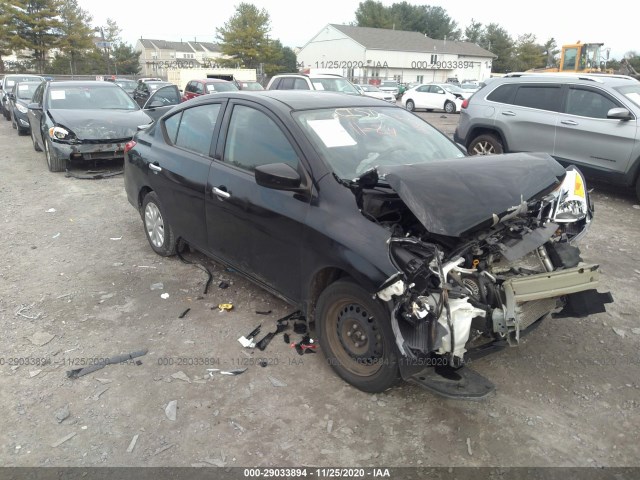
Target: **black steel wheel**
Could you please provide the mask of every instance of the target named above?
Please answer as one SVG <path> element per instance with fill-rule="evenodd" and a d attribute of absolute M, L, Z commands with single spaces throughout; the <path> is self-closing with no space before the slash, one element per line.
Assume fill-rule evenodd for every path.
<path fill-rule="evenodd" d="M 350 280 L 339 280 L 325 289 L 318 300 L 316 311 L 316 321 L 320 345 L 329 363 L 339 376 L 358 389 L 368 392 L 381 392 L 393 386 L 399 379 L 398 362 L 387 310 L 382 303 L 375 299 L 360 286 Z"/>

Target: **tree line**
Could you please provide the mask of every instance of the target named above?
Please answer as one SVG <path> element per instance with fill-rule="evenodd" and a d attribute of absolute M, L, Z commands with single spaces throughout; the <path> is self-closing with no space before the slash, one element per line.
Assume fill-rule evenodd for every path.
<path fill-rule="evenodd" d="M 120 36 L 121 31 L 114 20 L 107 18 L 107 24 L 96 28 L 92 27 L 92 16 L 78 5 L 77 0 L 0 0 L 0 23 L 4 26 L 0 30 L 0 73 L 11 72 L 27 72 L 76 75 L 113 73 L 124 74 L 135 74 L 139 72 L 139 52 L 135 52 L 132 46 L 123 42 Z M 4 60 L 14 52 L 18 55 L 17 61 Z M 97 37 L 108 46 L 97 47 L 94 41 Z M 49 56 L 49 52 L 56 52 L 52 60 Z"/>

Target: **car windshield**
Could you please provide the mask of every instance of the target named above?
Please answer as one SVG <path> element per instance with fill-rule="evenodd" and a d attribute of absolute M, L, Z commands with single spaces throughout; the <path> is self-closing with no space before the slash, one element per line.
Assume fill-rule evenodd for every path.
<path fill-rule="evenodd" d="M 256 82 L 239 82 L 241 89 L 246 90 L 264 90 L 264 88 L 260 83 Z"/>
<path fill-rule="evenodd" d="M 115 83 L 126 90 L 135 90 L 137 86 L 137 82 L 136 82 L 132 80 L 117 80 Z"/>
<path fill-rule="evenodd" d="M 464 84 L 460 87 L 464 90 L 475 90 L 479 87 L 473 84 Z"/>
<path fill-rule="evenodd" d="M 17 86 L 17 90 L 16 94 L 17 98 L 27 100 L 31 100 L 35 91 L 39 85 L 39 83 L 19 83 Z"/>
<path fill-rule="evenodd" d="M 338 78 L 315 78 L 311 80 L 316 90 L 324 90 L 345 93 L 355 95 L 361 95 L 358 91 L 349 81 L 344 78 L 336 77 Z"/>
<path fill-rule="evenodd" d="M 632 85 L 617 87 L 613 87 L 617 90 L 638 106 L 640 106 L 640 84 L 636 84 Z"/>
<path fill-rule="evenodd" d="M 218 82 L 216 83 L 212 83 L 206 84 L 206 88 L 208 93 L 216 92 L 220 92 L 237 91 L 238 89 L 233 83 L 229 82 Z"/>
<path fill-rule="evenodd" d="M 463 89 L 455 85 L 451 84 L 442 85 L 443 88 L 451 93 L 465 93 Z"/>
<path fill-rule="evenodd" d="M 381 87 L 388 87 L 397 88 L 398 86 L 399 85 L 395 82 L 384 81 L 381 83 Z"/>
<path fill-rule="evenodd" d="M 159 82 L 157 83 L 147 83 L 147 85 L 150 91 L 154 91 L 166 85 L 168 85 L 168 83 L 163 82 Z"/>
<path fill-rule="evenodd" d="M 5 80 L 5 84 L 8 90 L 12 87 L 18 82 L 19 82 L 39 81 L 43 79 L 41 77 L 33 76 L 13 76 L 11 77 L 6 77 Z"/>
<path fill-rule="evenodd" d="M 459 157 L 464 157 L 463 152 L 443 134 L 415 115 L 402 109 L 391 107 L 347 107 L 297 112 L 294 116 L 297 122 L 301 125 L 324 159 L 339 178 L 347 180 L 355 179 L 371 167 L 427 163 L 435 160 Z"/>
<path fill-rule="evenodd" d="M 74 86 L 52 86 L 48 92 L 49 108 L 56 109 L 106 109 L 129 110 L 136 110 L 140 108 L 137 105 L 125 91 L 111 83 L 109 87 L 104 85 L 96 86 L 90 85 Z"/>
<path fill-rule="evenodd" d="M 379 88 L 372 85 L 362 85 L 360 86 L 364 91 L 369 92 L 381 92 L 381 90 Z"/>

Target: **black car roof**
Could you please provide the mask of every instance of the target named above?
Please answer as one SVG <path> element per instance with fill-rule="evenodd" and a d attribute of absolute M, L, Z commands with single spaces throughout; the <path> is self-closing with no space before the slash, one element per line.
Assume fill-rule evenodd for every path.
<path fill-rule="evenodd" d="M 207 95 L 200 96 L 188 102 L 199 103 L 206 103 L 213 100 L 223 98 L 230 98 L 247 99 L 269 105 L 276 109 L 286 107 L 291 110 L 303 110 L 342 107 L 369 107 L 373 106 L 393 108 L 399 108 L 381 100 L 362 95 L 350 95 L 342 93 L 323 91 L 281 90 L 241 91 L 221 92 L 212 97 Z"/>

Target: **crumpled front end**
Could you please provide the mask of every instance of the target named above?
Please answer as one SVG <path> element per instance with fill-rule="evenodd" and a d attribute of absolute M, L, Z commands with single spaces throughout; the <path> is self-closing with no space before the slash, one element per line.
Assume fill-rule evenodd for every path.
<path fill-rule="evenodd" d="M 472 376 L 465 376 L 460 369 L 469 354 L 485 353 L 507 345 L 517 345 L 524 331 L 552 312 L 560 316 L 582 316 L 605 311 L 605 304 L 612 301 L 612 295 L 597 293 L 599 273 L 597 264 L 583 262 L 576 242 L 585 234 L 592 220 L 593 210 L 583 177 L 577 169 L 570 167 L 563 179 L 548 192 L 520 202 L 490 217 L 477 228 L 472 228 L 458 238 L 434 235 L 398 204 L 373 197 L 362 200 L 363 211 L 377 219 L 396 218 L 387 226 L 393 231 L 388 243 L 389 259 L 398 271 L 380 287 L 377 296 L 391 306 L 391 321 L 404 377 L 448 396 L 482 397 L 492 390 L 491 384 Z M 441 374 L 434 380 L 424 367 L 435 367 Z M 394 216 L 384 209 L 397 209 Z"/>

